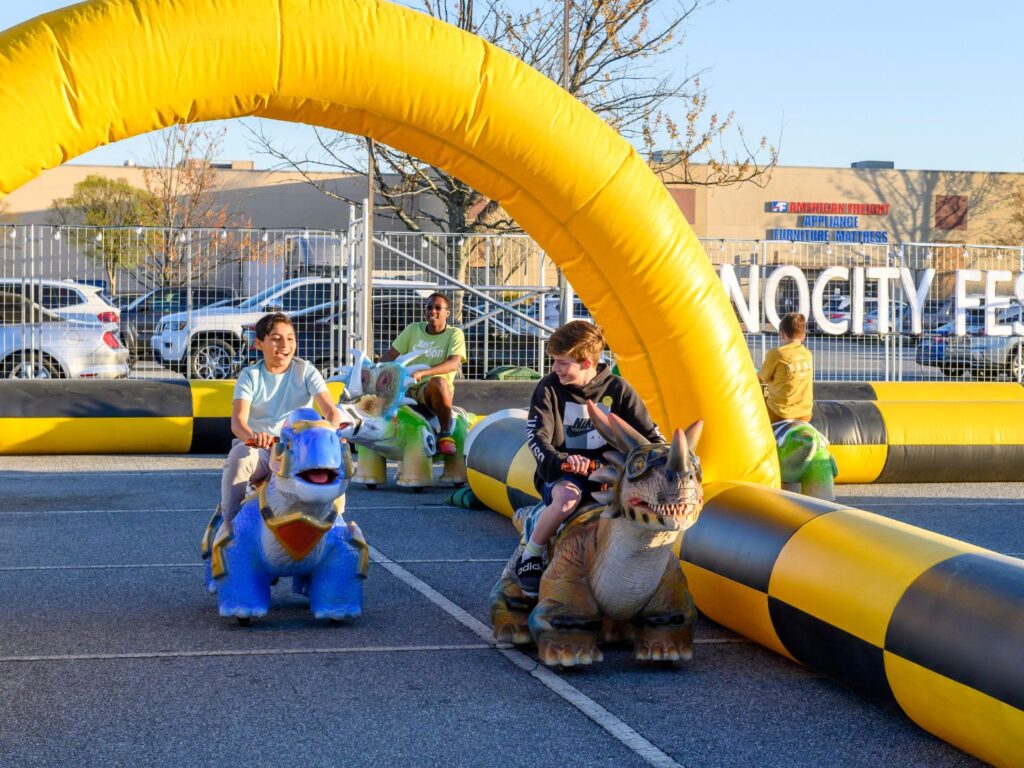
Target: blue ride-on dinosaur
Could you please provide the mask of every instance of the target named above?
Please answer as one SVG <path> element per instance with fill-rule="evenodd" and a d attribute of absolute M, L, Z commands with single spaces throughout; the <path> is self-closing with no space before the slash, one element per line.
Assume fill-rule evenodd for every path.
<path fill-rule="evenodd" d="M 342 438 L 351 430 L 351 424 L 336 430 L 312 408 L 300 408 L 290 413 L 270 455 L 271 476 L 243 504 L 236 517 L 225 523 L 217 509 L 202 538 L 201 553 L 206 562 L 205 577 L 207 590 L 217 596 L 220 616 L 235 616 L 243 626 L 252 618 L 266 616 L 271 603 L 271 585 L 282 577 L 292 577 L 293 592 L 309 597 L 311 613 L 318 619 L 339 620 L 358 617 L 362 612 L 362 582 L 368 571 L 368 547 L 357 524 L 343 520 L 344 497 L 352 472 L 350 453 Z"/>
<path fill-rule="evenodd" d="M 345 390 L 338 406 L 354 424 L 351 440 L 357 447 L 358 466 L 353 482 L 364 484 L 371 489 L 386 482 L 386 459 L 399 461 L 396 485 L 420 491 L 434 485 L 433 466 L 437 452 L 437 435 L 439 427 L 436 417 L 423 413 L 412 399 L 406 396 L 407 388 L 416 381 L 412 374 L 429 366 L 411 363 L 419 354 L 415 352 L 407 353 L 393 361 L 373 364 L 361 350 L 352 350 L 356 364 L 341 368 L 336 378 L 345 382 Z M 436 483 L 441 486 L 460 486 L 466 483 L 464 448 L 472 417 L 460 408 L 453 408 L 451 434 L 456 444 L 456 454 L 443 457 L 443 470 Z"/>

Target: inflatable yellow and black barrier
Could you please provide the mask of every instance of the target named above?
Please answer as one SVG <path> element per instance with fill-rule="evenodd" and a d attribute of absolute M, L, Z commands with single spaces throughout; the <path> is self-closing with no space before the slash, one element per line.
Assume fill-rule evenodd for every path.
<path fill-rule="evenodd" d="M 1024 386 L 995 383 L 819 383 L 813 423 L 827 438 L 839 469 L 838 483 L 958 481 L 1014 481 L 1024 477 Z M 223 453 L 230 447 L 231 381 L 125 380 L 113 382 L 85 381 L 0 381 L 0 454 L 121 453 Z M 523 389 L 492 382 L 461 382 L 458 403 L 469 397 L 473 411 L 488 413 L 508 404 L 510 392 L 527 404 Z M 533 460 L 522 441 L 510 482 L 511 493 L 532 491 Z M 342 385 L 330 383 L 336 396 Z"/>
<path fill-rule="evenodd" d="M 996 765 L 1024 766 L 1024 562 L 863 511 L 749 483 L 712 482 L 705 486 L 706 505 L 697 524 L 683 535 L 680 559 L 698 608 L 712 620 L 874 699 L 894 703 L 926 730 Z M 532 480 L 535 463 L 525 442 L 525 410 L 509 410 L 490 415 L 475 426 L 467 450 L 467 472 L 471 488 L 481 502 L 504 515 L 539 499 Z"/>
<path fill-rule="evenodd" d="M 234 381 L 139 380 L 105 381 L 32 381 L 0 381 L 0 455 L 49 454 L 133 454 L 227 453 L 231 444 L 230 420 Z M 332 382 L 328 385 L 336 398 L 342 392 L 342 385 Z"/>
<path fill-rule="evenodd" d="M 826 436 L 839 470 L 836 483 L 879 483 L 1017 481 L 1024 477 L 1024 387 L 1014 383 L 983 383 L 901 382 L 893 383 L 816 383 L 813 425 Z"/>

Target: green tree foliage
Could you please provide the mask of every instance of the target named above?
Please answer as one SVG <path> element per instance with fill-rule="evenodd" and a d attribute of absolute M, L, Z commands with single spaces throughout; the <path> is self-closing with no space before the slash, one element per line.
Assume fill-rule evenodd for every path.
<path fill-rule="evenodd" d="M 119 269 L 134 270 L 145 257 L 145 250 L 141 247 L 137 238 L 131 236 L 127 230 L 152 224 L 151 212 L 155 206 L 152 195 L 145 190 L 131 186 L 126 179 L 111 179 L 96 175 L 90 175 L 75 185 L 70 197 L 55 199 L 51 205 L 50 222 L 56 225 L 102 227 L 81 244 L 83 252 L 102 263 L 112 292 L 116 292 Z"/>

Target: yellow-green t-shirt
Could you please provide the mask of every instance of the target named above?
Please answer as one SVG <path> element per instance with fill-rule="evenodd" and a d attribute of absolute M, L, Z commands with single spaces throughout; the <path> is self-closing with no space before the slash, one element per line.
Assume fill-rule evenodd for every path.
<path fill-rule="evenodd" d="M 440 364 L 453 355 L 459 355 L 463 361 L 467 360 L 465 338 L 461 329 L 448 325 L 444 331 L 437 335 L 428 333 L 426 321 L 408 324 L 391 345 L 401 354 L 416 352 L 420 354 L 410 364 L 425 364 L 432 366 Z M 454 391 L 455 371 L 443 374 L 435 374 L 445 378 Z M 434 377 L 429 375 L 421 381 Z"/>
<path fill-rule="evenodd" d="M 813 408 L 813 362 L 811 353 L 800 341 L 794 341 L 771 350 L 767 354 L 758 375 L 760 380 L 767 385 L 766 403 L 770 409 L 783 418 L 804 418 L 811 415 Z"/>

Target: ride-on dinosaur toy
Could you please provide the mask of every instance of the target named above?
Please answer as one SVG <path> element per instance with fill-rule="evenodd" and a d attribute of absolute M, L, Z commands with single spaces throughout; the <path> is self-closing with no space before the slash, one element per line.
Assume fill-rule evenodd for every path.
<path fill-rule="evenodd" d="M 357 471 L 353 481 L 373 488 L 386 482 L 386 458 L 399 461 L 396 485 L 420 491 L 434 485 L 433 472 L 439 426 L 436 418 L 419 410 L 415 401 L 405 396 L 407 389 L 415 380 L 412 374 L 429 366 L 410 363 L 419 355 L 414 352 L 403 355 L 394 361 L 372 364 L 360 350 L 352 350 L 355 360 L 354 366 L 340 368 L 338 378 L 345 382 L 345 390 L 338 405 L 354 424 L 351 440 L 357 447 Z M 455 408 L 452 415 L 451 434 L 456 444 L 456 454 L 443 457 L 445 467 L 436 484 L 443 486 L 460 486 L 466 482 L 464 451 L 466 436 L 470 426 L 470 417 L 463 409 Z"/>
<path fill-rule="evenodd" d="M 271 585 L 281 577 L 291 576 L 293 592 L 309 597 L 311 611 L 316 618 L 336 620 L 358 617 L 362 612 L 362 583 L 368 568 L 368 547 L 356 523 L 343 520 L 345 490 L 352 475 L 351 454 L 341 438 L 351 427 L 336 430 L 312 408 L 300 408 L 289 414 L 280 436 L 271 450 L 269 479 L 244 501 L 237 515 L 229 522 L 224 522 L 218 510 L 208 524 L 201 543 L 207 591 L 216 594 L 220 616 L 234 616 L 245 626 L 252 617 L 265 617 L 271 603 Z"/>
<path fill-rule="evenodd" d="M 829 442 L 817 429 L 807 422 L 795 420 L 788 420 L 773 423 L 772 427 L 776 439 L 783 489 L 830 501 L 835 500 L 834 481 L 838 473 L 837 465 L 828 448 Z"/>
<path fill-rule="evenodd" d="M 598 641 L 632 640 L 635 660 L 680 662 L 692 658 L 692 627 L 695 617 L 694 604 L 673 548 L 685 530 L 696 522 L 703 505 L 700 465 L 693 451 L 699 439 L 703 423 L 698 421 L 685 431 L 676 430 L 670 445 L 651 444 L 618 416 L 605 414 L 589 403 L 588 414 L 611 448 L 604 456 L 606 464 L 589 477 L 607 488 L 594 494 L 595 502 L 576 512 L 549 544 L 549 559 L 536 600 L 525 595 L 514 578 L 514 567 L 525 543 L 522 539 L 490 595 L 490 610 L 495 640 L 517 644 L 536 642 L 540 659 L 546 665 L 576 666 L 600 662 L 603 657 Z M 521 533 L 543 504 L 518 510 L 513 521 Z"/>

